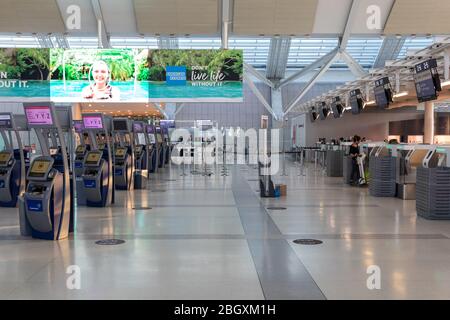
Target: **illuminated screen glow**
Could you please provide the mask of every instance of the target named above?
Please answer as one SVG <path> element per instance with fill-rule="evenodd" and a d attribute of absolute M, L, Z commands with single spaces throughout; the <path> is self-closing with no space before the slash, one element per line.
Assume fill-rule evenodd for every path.
<path fill-rule="evenodd" d="M 102 118 L 101 116 L 83 116 L 83 120 L 84 128 L 89 129 L 103 129 L 103 125 Z"/>
<path fill-rule="evenodd" d="M 26 107 L 25 110 L 26 117 L 29 124 L 34 125 L 53 125 L 53 119 L 51 113 L 50 107 L 46 106 L 33 106 L 31 107 Z"/>

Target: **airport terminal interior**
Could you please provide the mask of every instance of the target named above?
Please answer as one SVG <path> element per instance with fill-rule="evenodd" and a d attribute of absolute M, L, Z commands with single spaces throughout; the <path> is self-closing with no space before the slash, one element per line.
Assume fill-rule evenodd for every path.
<path fill-rule="evenodd" d="M 450 23 L 450 1 L 443 0 L 2 0 L 0 15 L 0 299 L 23 300 L 87 299 L 210 300 L 369 300 L 450 299 Z"/>

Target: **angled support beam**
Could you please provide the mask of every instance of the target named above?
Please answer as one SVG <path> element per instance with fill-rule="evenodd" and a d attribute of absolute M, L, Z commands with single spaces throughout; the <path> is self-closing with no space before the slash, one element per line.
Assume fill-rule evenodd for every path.
<path fill-rule="evenodd" d="M 155 105 L 155 106 L 158 110 L 164 117 L 165 119 L 169 119 L 168 115 L 166 113 L 162 108 L 162 105 L 158 103 L 153 104 Z"/>
<path fill-rule="evenodd" d="M 290 37 L 280 36 L 275 36 L 271 38 L 266 71 L 266 78 L 271 79 L 278 81 L 284 78 L 288 59 L 291 41 Z"/>
<path fill-rule="evenodd" d="M 267 85 L 272 88 L 274 88 L 274 86 L 273 82 L 268 79 L 254 68 L 254 67 L 244 62 L 244 71 L 245 71 L 252 75 L 259 80 L 263 82 Z"/>
<path fill-rule="evenodd" d="M 316 72 L 316 73 L 310 81 L 286 108 L 284 112 L 284 116 L 286 116 L 300 101 L 306 94 L 314 85 L 317 81 L 329 68 L 337 58 L 339 54 L 337 53 L 324 65 L 323 65 L 321 69 Z"/>
<path fill-rule="evenodd" d="M 354 58 L 349 54 L 345 51 L 340 51 L 340 58 L 345 61 L 345 62 L 354 76 L 358 78 L 365 76 L 368 74 Z"/>
<path fill-rule="evenodd" d="M 385 67 L 387 61 L 396 60 L 405 42 L 406 38 L 402 37 L 397 38 L 396 36 L 386 36 L 384 39 L 378 55 L 373 67 L 374 68 L 381 68 Z"/>
<path fill-rule="evenodd" d="M 101 48 L 111 48 L 109 37 L 107 33 L 102 12 L 101 7 L 99 0 L 91 0 L 91 2 L 95 16 L 97 21 L 98 41 L 98 47 Z"/>
<path fill-rule="evenodd" d="M 280 81 L 279 86 L 280 88 L 299 78 L 316 69 L 321 67 L 327 63 L 331 59 L 335 57 L 338 52 L 338 49 L 336 48 L 314 62 L 307 66 L 303 68 L 303 69 Z"/>
<path fill-rule="evenodd" d="M 245 81 L 249 86 L 251 90 L 255 95 L 257 98 L 263 105 L 268 111 L 272 116 L 274 119 L 278 119 L 277 115 L 273 111 L 271 106 L 267 101 L 253 82 L 249 76 L 244 73 L 244 79 Z"/>
<path fill-rule="evenodd" d="M 175 116 L 184 108 L 186 104 L 184 103 L 177 103 L 176 105 L 177 107 L 175 112 L 174 115 Z"/>
<path fill-rule="evenodd" d="M 355 19 L 357 15 L 357 13 L 360 1 L 358 0 L 352 0 L 352 4 L 350 10 L 346 23 L 344 31 L 340 40 L 339 47 L 342 50 L 346 50 L 347 46 L 351 33 Z"/>

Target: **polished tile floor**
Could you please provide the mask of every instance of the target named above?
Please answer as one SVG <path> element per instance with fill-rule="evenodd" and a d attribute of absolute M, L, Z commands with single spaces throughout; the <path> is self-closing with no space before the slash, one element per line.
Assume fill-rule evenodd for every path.
<path fill-rule="evenodd" d="M 340 178 L 329 178 L 311 165 L 302 176 L 295 165 L 288 163 L 287 176 L 277 176 L 274 180 L 288 184 L 288 197 L 273 199 L 260 199 L 258 193 L 257 170 L 250 166 L 229 166 L 229 176 L 222 177 L 218 166 L 211 177 L 190 174 L 184 177 L 176 166 L 167 168 L 152 176 L 151 189 L 129 192 L 118 192 L 115 206 L 103 209 L 79 207 L 77 211 L 77 232 L 69 239 L 57 242 L 38 240 L 20 237 L 18 215 L 15 209 L 0 208 L 0 299 L 450 299 L 450 221 L 429 221 L 416 217 L 414 201 L 370 197 L 367 189 L 345 186 Z M 367 285 L 367 268 L 373 265 L 380 267 L 381 290 L 368 290 Z M 81 289 L 67 289 L 67 267 L 72 265 L 80 267 Z M 94 241 L 106 238 L 124 239 L 126 243 L 116 246 L 98 246 Z M 296 238 L 322 239 L 323 245 L 307 246 L 292 243 Z M 269 210 L 272 205 L 286 207 L 281 211 Z"/>

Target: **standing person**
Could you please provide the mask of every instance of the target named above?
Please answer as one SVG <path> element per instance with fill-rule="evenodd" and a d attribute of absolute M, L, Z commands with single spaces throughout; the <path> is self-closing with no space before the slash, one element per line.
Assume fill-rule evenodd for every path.
<path fill-rule="evenodd" d="M 360 155 L 359 144 L 361 140 L 361 138 L 357 135 L 355 135 L 352 140 L 353 142 L 351 146 L 350 147 L 349 153 L 351 157 L 352 161 L 352 167 L 350 183 L 353 184 L 357 184 L 360 177 L 359 176 L 359 169 L 357 160 Z"/>

